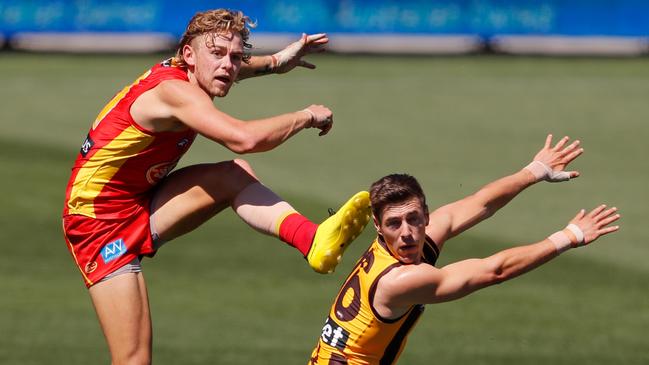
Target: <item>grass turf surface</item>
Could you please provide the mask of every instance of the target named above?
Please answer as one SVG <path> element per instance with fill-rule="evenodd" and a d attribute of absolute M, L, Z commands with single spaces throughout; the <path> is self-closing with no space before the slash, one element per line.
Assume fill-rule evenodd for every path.
<path fill-rule="evenodd" d="M 463 197 L 487 182 L 523 167 L 540 148 L 547 132 L 581 139 L 587 152 L 573 164 L 583 177 L 569 183 L 536 185 L 491 219 L 447 244 L 439 264 L 464 258 L 484 256 L 511 245 L 539 240 L 562 227 L 579 210 L 604 202 L 620 207 L 622 230 L 584 249 L 574 250 L 534 272 L 453 303 L 428 306 L 399 363 L 408 364 L 576 364 L 646 364 L 649 360 L 647 277 L 649 272 L 646 225 L 649 175 L 647 164 L 649 129 L 649 64 L 647 59 L 577 59 L 482 57 L 458 58 L 424 58 L 327 56 L 315 58 L 319 70 L 247 80 L 234 87 L 230 96 L 215 103 L 225 111 L 244 119 L 273 115 L 318 103 L 332 107 L 336 122 L 329 136 L 319 138 L 314 131 L 304 131 L 276 150 L 263 154 L 246 156 L 264 182 L 316 221 L 325 218 L 327 206 L 334 207 L 387 172 L 407 172 L 419 177 L 432 208 Z M 6 54 L 0 55 L 0 162 L 3 169 L 0 254 L 0 363 L 22 364 L 110 362 L 88 295 L 66 249 L 60 230 L 60 211 L 70 166 L 93 118 L 107 100 L 161 57 L 106 57 Z M 350 250 L 334 276 L 312 274 L 298 254 L 277 241 L 255 233 L 227 211 L 198 230 L 167 245 L 155 259 L 144 261 L 154 323 L 154 361 L 159 364 L 306 364 L 330 304 L 346 274 L 373 236 L 369 228 Z M 181 163 L 186 164 L 230 159 L 235 156 L 219 146 L 200 138 Z"/>

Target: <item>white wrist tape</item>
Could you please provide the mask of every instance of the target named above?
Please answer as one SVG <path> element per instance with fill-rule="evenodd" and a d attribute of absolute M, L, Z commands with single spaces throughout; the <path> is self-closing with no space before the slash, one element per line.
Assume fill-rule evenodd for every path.
<path fill-rule="evenodd" d="M 577 225 L 573 224 L 569 224 L 565 229 L 554 233 L 548 239 L 556 246 L 557 252 L 561 253 L 573 247 L 577 247 L 584 243 L 584 236 L 583 232 Z M 570 232 L 574 237 L 574 239 L 567 233 Z"/>
<path fill-rule="evenodd" d="M 304 45 L 305 39 L 300 40 L 295 42 L 291 44 L 284 49 L 272 55 L 273 67 L 273 70 L 279 67 L 283 66 L 296 57 Z"/>
<path fill-rule="evenodd" d="M 544 180 L 551 182 L 557 182 L 566 181 L 570 179 L 570 174 L 565 171 L 555 171 L 544 163 L 540 161 L 533 161 L 524 168 L 528 170 L 536 177 L 537 181 Z"/>
<path fill-rule="evenodd" d="M 539 161 L 533 161 L 524 168 L 528 170 L 536 177 L 537 180 L 544 180 L 547 175 L 548 175 L 550 168 L 546 165 L 543 163 Z"/>
<path fill-rule="evenodd" d="M 316 114 L 314 112 L 307 108 L 304 109 L 300 111 L 305 112 L 309 115 L 310 115 L 310 120 L 307 126 L 307 128 L 309 128 L 313 126 L 313 125 L 317 120 Z"/>
<path fill-rule="evenodd" d="M 562 230 L 554 233 L 547 238 L 555 245 L 555 246 L 558 253 L 561 253 L 571 248 L 571 241 L 568 235 Z"/>
<path fill-rule="evenodd" d="M 582 230 L 576 225 L 571 223 L 566 228 L 571 231 L 574 235 L 577 241 L 577 245 L 580 245 L 584 243 L 584 235 Z"/>

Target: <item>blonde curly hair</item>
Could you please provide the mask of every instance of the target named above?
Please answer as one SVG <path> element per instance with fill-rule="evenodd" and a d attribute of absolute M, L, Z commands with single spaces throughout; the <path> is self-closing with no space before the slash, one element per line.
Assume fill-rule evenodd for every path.
<path fill-rule="evenodd" d="M 173 60 L 176 65 L 183 67 L 187 66 L 182 55 L 182 50 L 184 46 L 188 44 L 195 38 L 204 34 L 211 34 L 215 35 L 227 33 L 239 33 L 243 42 L 244 50 L 248 50 L 252 48 L 251 44 L 247 42 L 250 34 L 250 28 L 256 27 L 256 23 L 240 11 L 227 9 L 215 9 L 196 13 L 189 22 L 185 31 L 181 38 Z M 250 52 L 244 52 L 244 56 L 243 61 L 247 63 L 250 58 Z"/>

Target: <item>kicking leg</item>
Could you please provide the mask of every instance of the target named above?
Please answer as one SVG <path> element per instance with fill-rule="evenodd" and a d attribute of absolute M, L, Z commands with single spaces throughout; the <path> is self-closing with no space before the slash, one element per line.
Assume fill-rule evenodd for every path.
<path fill-rule="evenodd" d="M 155 193 L 151 208 L 151 223 L 153 232 L 157 235 L 160 242 L 169 241 L 196 228 L 225 208 L 229 206 L 250 226 L 260 232 L 277 237 L 295 247 L 306 256 L 318 226 L 301 215 L 290 205 L 257 180 L 253 170 L 244 160 L 237 160 L 211 164 L 194 165 L 178 170 L 167 177 Z M 292 229 L 280 228 L 288 216 L 289 221 L 296 223 Z"/>
<path fill-rule="evenodd" d="M 250 166 L 244 160 L 235 160 L 209 164 L 195 165 L 183 168 L 166 177 L 156 192 L 151 207 L 151 221 L 154 231 L 159 237 L 161 241 L 168 241 L 193 230 L 227 207 L 233 206 L 236 199 L 243 191 L 245 196 L 256 190 L 250 187 L 261 185 Z M 289 205 L 278 197 L 259 196 L 263 201 L 257 209 L 245 209 L 241 213 L 233 207 L 243 220 L 254 228 L 264 233 L 273 234 L 271 225 L 272 217 L 267 216 L 295 210 Z"/>
<path fill-rule="evenodd" d="M 151 223 L 161 242 L 170 240 L 194 229 L 228 206 L 232 207 L 245 222 L 260 232 L 278 237 L 301 252 L 315 271 L 325 273 L 333 271 L 347 245 L 360 233 L 369 220 L 369 195 L 365 192 L 357 194 L 344 205 L 339 212 L 318 226 L 297 212 L 287 203 L 258 181 L 251 167 L 243 159 L 218 163 L 189 166 L 169 175 L 157 191 L 152 204 Z"/>

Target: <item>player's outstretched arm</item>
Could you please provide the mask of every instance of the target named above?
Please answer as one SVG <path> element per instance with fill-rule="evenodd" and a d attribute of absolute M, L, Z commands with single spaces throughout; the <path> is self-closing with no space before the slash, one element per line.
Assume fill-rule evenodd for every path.
<path fill-rule="evenodd" d="M 472 227 L 492 215 L 508 203 L 523 190 L 536 183 L 544 180 L 554 182 L 568 180 L 579 176 L 579 172 L 565 170 L 568 165 L 584 152 L 578 139 L 569 144 L 569 138 L 565 137 L 552 146 L 552 134 L 546 137 L 544 146 L 534 157 L 532 162 L 518 172 L 491 182 L 470 196 L 437 209 L 430 214 L 430 222 L 427 228 L 427 234 L 440 246 L 447 240 Z"/>
<path fill-rule="evenodd" d="M 482 288 L 509 280 L 540 266 L 556 257 L 567 249 L 588 245 L 600 237 L 618 230 L 620 226 L 610 225 L 620 218 L 616 208 L 608 208 L 603 204 L 587 213 L 582 209 L 572 220 L 566 228 L 551 235 L 545 240 L 532 244 L 510 248 L 483 259 L 470 259 L 451 264 L 439 269 L 426 264 L 414 265 L 405 265 L 396 269 L 398 277 L 390 277 L 390 283 L 396 284 L 387 286 L 388 292 L 392 294 L 392 305 L 401 306 L 449 301 L 463 297 Z"/>
<path fill-rule="evenodd" d="M 208 138 L 220 143 L 232 151 L 239 154 L 267 151 L 276 147 L 304 128 L 315 128 L 320 129 L 320 135 L 326 134 L 332 128 L 333 118 L 331 110 L 321 105 L 312 105 L 302 110 L 267 118 L 248 121 L 243 121 L 229 115 L 215 108 L 213 102 L 206 93 L 199 88 L 186 82 L 178 80 L 169 80 L 161 83 L 149 93 L 143 95 L 138 99 L 138 103 L 146 104 L 146 108 L 139 107 L 138 110 L 154 111 L 157 115 L 153 116 L 141 116 L 140 119 L 173 120 L 178 121 Z"/>
<path fill-rule="evenodd" d="M 329 40 L 325 33 L 311 35 L 303 34 L 299 40 L 289 45 L 282 50 L 272 55 L 256 56 L 252 56 L 250 60 L 247 64 L 243 64 L 238 76 L 238 80 L 242 80 L 246 78 L 265 75 L 273 73 L 280 74 L 288 72 L 299 66 L 310 69 L 316 69 L 315 65 L 302 59 L 306 55 L 325 51 L 325 46 Z"/>

